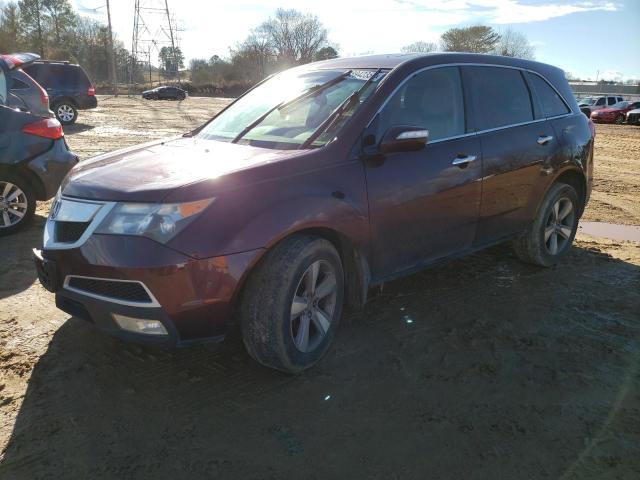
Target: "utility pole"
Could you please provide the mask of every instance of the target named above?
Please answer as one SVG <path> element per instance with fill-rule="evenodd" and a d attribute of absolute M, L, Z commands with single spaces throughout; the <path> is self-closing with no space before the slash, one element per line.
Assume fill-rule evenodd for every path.
<path fill-rule="evenodd" d="M 106 0 L 106 4 L 108 21 L 109 40 L 110 60 L 110 78 L 115 97 L 119 96 L 118 95 L 118 89 L 116 73 L 115 62 L 115 54 L 113 42 L 113 38 L 111 18 L 110 11 L 110 5 L 109 0 Z"/>
<path fill-rule="evenodd" d="M 172 51 L 174 58 L 174 62 L 176 70 L 176 74 L 178 78 L 178 84 L 180 84 L 180 77 L 179 70 L 178 57 L 175 45 L 173 31 L 173 27 L 171 23 L 171 19 L 168 4 L 168 0 L 165 0 L 165 7 L 169 29 L 170 38 Z"/>

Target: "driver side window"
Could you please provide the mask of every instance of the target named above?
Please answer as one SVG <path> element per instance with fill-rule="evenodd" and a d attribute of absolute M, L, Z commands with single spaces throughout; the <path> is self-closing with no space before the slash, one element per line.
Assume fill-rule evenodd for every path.
<path fill-rule="evenodd" d="M 459 68 L 455 67 L 445 67 L 432 69 L 416 74 L 403 84 L 399 90 L 395 92 L 386 105 L 380 115 L 376 137 L 379 142 L 389 128 L 397 126 L 411 126 L 424 128 L 429 131 L 428 141 L 432 141 L 464 134 L 465 130 L 463 94 Z"/>
<path fill-rule="evenodd" d="M 7 82 L 6 77 L 3 70 L 1 68 L 0 70 L 0 105 L 5 105 L 7 97 Z"/>

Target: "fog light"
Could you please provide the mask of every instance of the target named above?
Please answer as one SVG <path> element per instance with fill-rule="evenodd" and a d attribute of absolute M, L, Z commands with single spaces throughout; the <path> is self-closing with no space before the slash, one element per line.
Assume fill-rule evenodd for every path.
<path fill-rule="evenodd" d="M 120 328 L 132 332 L 153 335 L 168 335 L 168 333 L 161 321 L 136 318 L 113 313 L 112 316 Z"/>

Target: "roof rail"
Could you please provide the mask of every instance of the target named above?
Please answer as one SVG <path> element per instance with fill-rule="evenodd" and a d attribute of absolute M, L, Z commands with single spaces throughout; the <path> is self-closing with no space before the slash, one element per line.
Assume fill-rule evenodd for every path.
<path fill-rule="evenodd" d="M 33 62 L 35 63 L 62 64 L 68 64 L 71 63 L 67 60 L 54 60 L 40 59 Z"/>

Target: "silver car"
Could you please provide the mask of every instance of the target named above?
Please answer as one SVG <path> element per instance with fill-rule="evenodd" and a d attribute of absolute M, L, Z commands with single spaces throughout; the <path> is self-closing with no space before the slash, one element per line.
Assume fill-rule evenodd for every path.
<path fill-rule="evenodd" d="M 640 125 L 640 108 L 636 108 L 638 109 L 630 110 L 626 115 L 626 120 L 627 124 L 634 125 Z"/>

